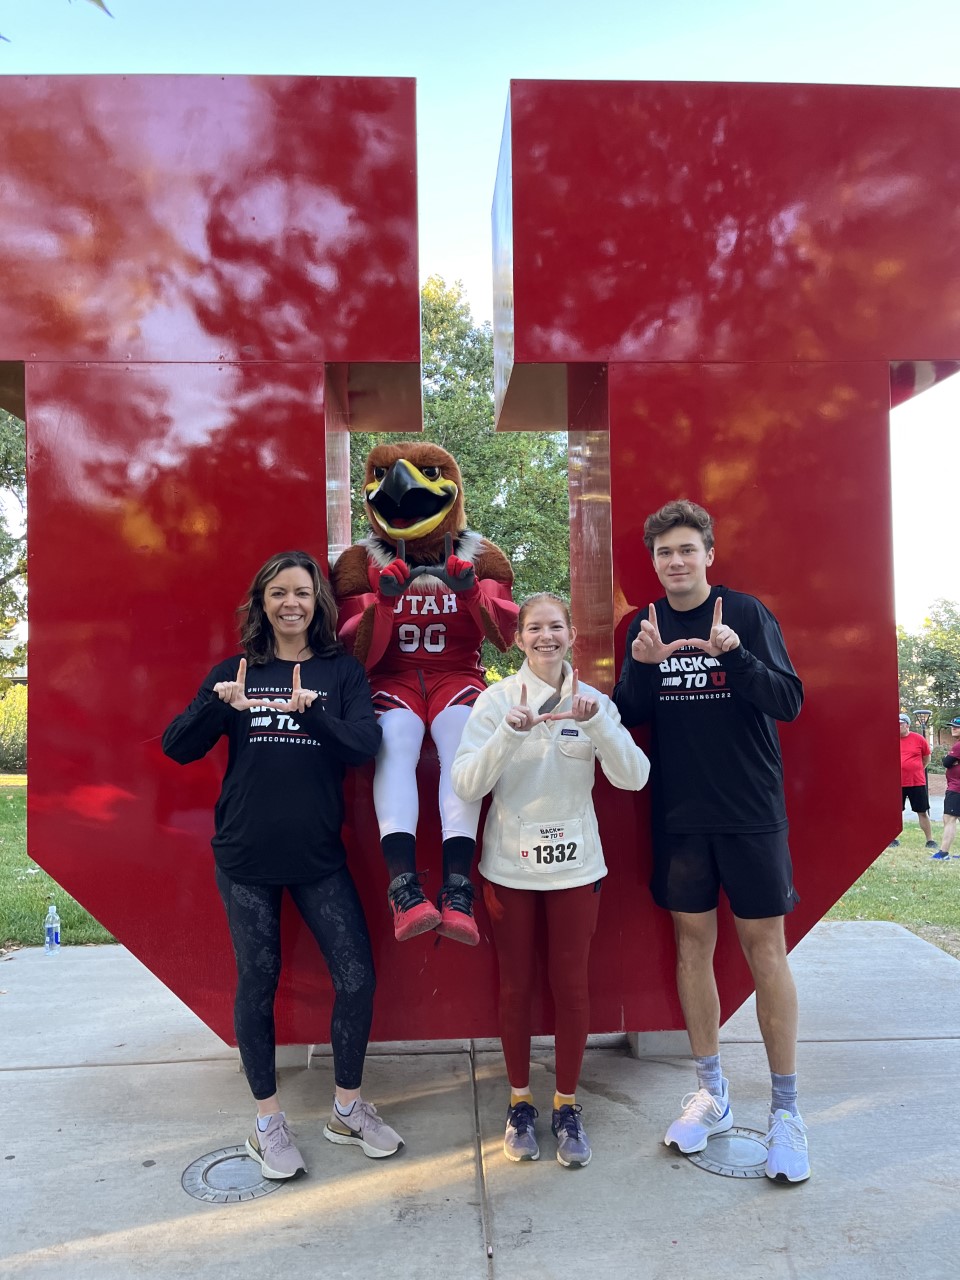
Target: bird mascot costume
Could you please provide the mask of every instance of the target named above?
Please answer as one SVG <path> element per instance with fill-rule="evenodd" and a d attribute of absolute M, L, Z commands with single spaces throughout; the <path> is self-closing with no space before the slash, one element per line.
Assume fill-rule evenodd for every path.
<path fill-rule="evenodd" d="M 516 633 L 517 607 L 510 596 L 513 576 L 509 561 L 498 547 L 465 527 L 462 478 L 456 460 L 440 446 L 424 441 L 405 441 L 375 446 L 366 459 L 364 503 L 372 534 L 340 555 L 330 575 L 340 612 L 340 636 L 366 666 L 384 738 L 375 767 L 374 802 L 389 879 L 388 893 L 397 941 L 431 930 L 473 946 L 480 940 L 472 909 L 474 891 L 469 877 L 475 851 L 480 804 L 461 801 L 451 786 L 450 771 L 470 709 L 486 686 L 479 656 L 484 637 L 506 652 Z M 419 811 L 416 769 L 424 736 L 429 728 L 440 760 L 439 804 L 443 845 L 443 884 L 436 907 L 426 898 L 417 869 L 415 838 Z"/>

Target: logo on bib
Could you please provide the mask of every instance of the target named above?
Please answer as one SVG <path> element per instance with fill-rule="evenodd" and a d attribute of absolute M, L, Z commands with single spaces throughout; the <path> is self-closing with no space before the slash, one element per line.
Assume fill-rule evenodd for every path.
<path fill-rule="evenodd" d="M 579 735 L 578 730 L 569 728 L 561 729 L 561 736 L 567 736 L 578 737 Z"/>

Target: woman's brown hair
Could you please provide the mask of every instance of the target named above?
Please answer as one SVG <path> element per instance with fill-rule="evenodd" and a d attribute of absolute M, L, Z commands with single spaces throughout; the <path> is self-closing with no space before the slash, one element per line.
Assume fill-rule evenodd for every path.
<path fill-rule="evenodd" d="M 259 569 L 252 582 L 246 599 L 238 609 L 241 625 L 241 644 L 250 665 L 262 665 L 276 658 L 274 631 L 264 611 L 264 595 L 268 584 L 280 573 L 289 568 L 302 568 L 311 576 L 314 592 L 314 615 L 308 627 L 307 645 L 315 657 L 331 657 L 343 652 L 343 646 L 337 638 L 337 609 L 331 588 L 315 559 L 303 551 L 290 551 L 274 555 Z"/>

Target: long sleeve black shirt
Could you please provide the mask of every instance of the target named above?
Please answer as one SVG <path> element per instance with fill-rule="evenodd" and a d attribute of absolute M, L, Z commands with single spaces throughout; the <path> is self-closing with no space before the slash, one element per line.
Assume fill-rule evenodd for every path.
<path fill-rule="evenodd" d="M 648 609 L 640 610 L 628 629 L 625 660 L 613 697 L 626 726 L 652 723 L 651 773 L 654 828 L 671 833 L 704 832 L 762 832 L 782 829 L 786 824 L 781 752 L 775 721 L 791 721 L 799 714 L 803 697 L 802 683 L 791 664 L 776 617 L 756 598 L 717 585 L 703 604 L 687 612 L 673 610 L 665 598 L 656 602 L 657 623 L 664 643 L 686 638 L 709 638 L 716 597 L 723 598 L 723 622 L 740 636 L 739 648 L 715 658 L 690 647 L 678 652 L 658 665 L 638 663 L 629 652 Z"/>
<path fill-rule="evenodd" d="M 346 859 L 341 833 L 344 814 L 342 788 L 345 766 L 360 764 L 376 755 L 382 735 L 372 707 L 369 685 L 361 663 L 347 655 L 301 661 L 301 686 L 321 695 L 303 713 L 285 713 L 272 708 L 234 709 L 212 692 L 217 682 L 236 680 L 240 655 L 214 666 L 187 709 L 170 723 L 161 742 L 166 755 L 182 765 L 202 758 L 224 734 L 229 742 L 228 762 L 215 812 L 215 833 L 212 842 L 217 865 L 232 879 L 242 883 L 282 884 L 311 883 L 339 869 Z M 282 701 L 291 695 L 294 662 L 276 659 L 264 665 L 247 665 L 246 696 Z"/>

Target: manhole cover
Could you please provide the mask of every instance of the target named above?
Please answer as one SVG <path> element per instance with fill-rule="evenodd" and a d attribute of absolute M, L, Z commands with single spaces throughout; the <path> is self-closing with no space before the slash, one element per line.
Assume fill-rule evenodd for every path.
<path fill-rule="evenodd" d="M 187 1167 L 182 1176 L 181 1183 L 184 1190 L 196 1199 L 211 1203 L 228 1204 L 244 1202 L 265 1196 L 279 1189 L 283 1182 L 263 1178 L 259 1165 L 246 1154 L 245 1146 L 230 1146 L 202 1156 Z"/>
<path fill-rule="evenodd" d="M 756 1130 L 735 1126 L 725 1133 L 709 1138 L 705 1151 L 693 1153 L 687 1156 L 690 1162 L 709 1172 L 723 1176 L 739 1178 L 755 1178 L 764 1177 L 767 1152 L 764 1134 Z"/>

